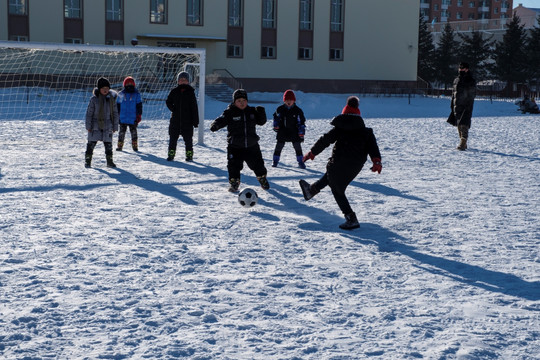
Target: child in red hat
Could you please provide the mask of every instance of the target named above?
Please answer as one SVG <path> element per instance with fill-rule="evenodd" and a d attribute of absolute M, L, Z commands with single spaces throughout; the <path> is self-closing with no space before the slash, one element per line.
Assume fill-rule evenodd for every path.
<path fill-rule="evenodd" d="M 291 89 L 284 91 L 283 98 L 283 104 L 278 107 L 273 115 L 274 119 L 273 124 L 277 142 L 275 147 L 272 166 L 277 168 L 280 158 L 281 152 L 284 147 L 286 142 L 292 142 L 296 155 L 298 166 L 303 169 L 305 168 L 301 144 L 304 140 L 305 130 L 305 117 L 303 111 L 296 104 L 296 98 L 294 93 Z"/>

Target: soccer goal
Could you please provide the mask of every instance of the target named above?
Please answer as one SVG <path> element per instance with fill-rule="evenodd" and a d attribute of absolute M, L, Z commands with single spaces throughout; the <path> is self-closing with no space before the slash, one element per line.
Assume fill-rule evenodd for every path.
<path fill-rule="evenodd" d="M 143 99 L 143 119 L 148 120 L 170 119 L 170 112 L 166 106 L 165 101 L 170 90 L 176 86 L 176 76 L 179 71 L 188 71 L 191 76 L 191 84 L 196 90 L 199 106 L 200 124 L 198 137 L 199 143 L 203 143 L 204 125 L 205 73 L 205 49 L 134 46 L 110 46 L 55 44 L 0 41 L 0 120 L 37 120 L 84 119 L 89 99 L 98 78 L 103 76 L 109 79 L 112 89 L 121 91 L 123 80 L 126 76 L 133 76 Z"/>

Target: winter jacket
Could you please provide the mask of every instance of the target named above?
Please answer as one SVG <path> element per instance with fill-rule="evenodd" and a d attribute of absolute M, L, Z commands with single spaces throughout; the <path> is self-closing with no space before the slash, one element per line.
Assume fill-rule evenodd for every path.
<path fill-rule="evenodd" d="M 199 119 L 198 106 L 194 88 L 187 84 L 182 84 L 171 90 L 166 100 L 166 104 L 171 113 L 169 130 L 181 132 L 182 129 L 190 129 L 198 127 L 199 123 Z"/>
<path fill-rule="evenodd" d="M 342 114 L 335 117 L 330 123 L 335 127 L 319 138 L 313 146 L 311 150 L 314 155 L 318 155 L 326 148 L 334 143 L 331 157 L 328 164 L 339 164 L 346 168 L 349 166 L 354 165 L 360 169 L 366 161 L 368 155 L 372 158 L 382 158 L 375 137 L 371 128 L 366 128 L 363 120 L 360 115 L 350 114 Z"/>
<path fill-rule="evenodd" d="M 130 92 L 124 89 L 118 93 L 117 102 L 119 117 L 120 124 L 125 124 L 132 125 L 136 123 L 136 118 L 138 115 L 142 115 L 142 99 L 140 94 L 138 90 L 134 88 L 134 91 Z"/>
<path fill-rule="evenodd" d="M 273 115 L 274 120 L 273 123 L 274 129 L 277 130 L 276 140 L 279 142 L 304 142 L 303 136 L 298 135 L 305 135 L 305 117 L 303 112 L 295 103 L 290 109 L 284 104 L 277 108 L 275 113 Z"/>
<path fill-rule="evenodd" d="M 114 90 L 110 90 L 106 97 L 102 96 L 97 88 L 95 88 L 87 108 L 85 121 L 88 132 L 88 141 L 97 141 L 112 142 L 112 133 L 118 130 L 119 120 L 118 110 L 116 104 L 116 99 L 118 95 Z M 100 122 L 100 113 L 102 117 Z"/>
<path fill-rule="evenodd" d="M 233 104 L 230 104 L 222 114 L 222 115 L 215 119 L 211 125 L 210 130 L 214 132 L 226 126 L 228 131 L 227 138 L 227 143 L 234 148 L 247 148 L 258 144 L 259 137 L 256 132 L 256 125 L 264 125 L 267 120 L 266 113 L 264 107 L 259 106 L 255 107 L 248 106 L 243 110 L 240 109 Z"/>
<path fill-rule="evenodd" d="M 453 85 L 451 105 L 452 112 L 455 119 L 455 125 L 460 126 L 466 126 L 470 128 L 474 101 L 476 94 L 476 82 L 469 71 L 460 75 L 454 80 Z"/>

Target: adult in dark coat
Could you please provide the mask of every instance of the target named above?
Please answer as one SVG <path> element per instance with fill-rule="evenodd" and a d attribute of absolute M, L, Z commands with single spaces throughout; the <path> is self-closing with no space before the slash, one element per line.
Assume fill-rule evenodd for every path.
<path fill-rule="evenodd" d="M 334 144 L 331 156 L 327 164 L 326 173 L 317 181 L 311 185 L 300 179 L 300 184 L 305 200 L 310 199 L 328 185 L 330 186 L 332 193 L 338 205 L 345 216 L 346 222 L 340 225 L 340 228 L 349 230 L 360 226 L 345 194 L 346 189 L 362 169 L 369 155 L 373 163 L 372 171 L 380 173 L 382 169 L 381 156 L 372 128 L 366 128 L 359 110 L 359 98 L 352 96 L 347 99 L 347 104 L 342 111 L 341 115 L 336 116 L 331 123 L 334 127 L 328 132 L 319 138 L 308 153 L 304 157 L 304 161 L 310 159 L 312 160 L 326 148 Z"/>
<path fill-rule="evenodd" d="M 171 90 L 166 100 L 166 104 L 171 113 L 169 128 L 169 132 L 168 161 L 173 161 L 176 154 L 177 143 L 181 134 L 184 141 L 186 154 L 186 161 L 193 161 L 193 138 L 194 128 L 197 128 L 199 124 L 199 117 L 197 100 L 195 94 L 195 89 L 189 83 L 190 77 L 187 72 L 183 71 L 178 74 L 177 79 L 178 86 Z"/>
<path fill-rule="evenodd" d="M 236 192 L 239 190 L 241 171 L 245 162 L 251 170 L 253 170 L 263 189 L 269 189 L 269 184 L 266 177 L 267 173 L 258 141 L 259 137 L 256 132 L 256 126 L 265 124 L 267 120 L 264 107 L 259 106 L 253 107 L 248 105 L 247 92 L 242 89 L 237 89 L 233 94 L 233 102 L 226 108 L 222 114 L 211 123 L 210 130 L 214 132 L 222 128 L 227 127 L 227 152 L 229 181 L 230 185 L 229 191 Z"/>
<path fill-rule="evenodd" d="M 460 142 L 456 149 L 463 150 L 467 149 L 467 143 L 469 130 L 471 126 L 471 121 L 474 101 L 476 94 L 476 82 L 469 69 L 469 64 L 464 62 L 459 64 L 459 72 L 453 83 L 451 106 L 451 113 L 448 119 L 449 123 L 457 127 L 460 140 Z"/>

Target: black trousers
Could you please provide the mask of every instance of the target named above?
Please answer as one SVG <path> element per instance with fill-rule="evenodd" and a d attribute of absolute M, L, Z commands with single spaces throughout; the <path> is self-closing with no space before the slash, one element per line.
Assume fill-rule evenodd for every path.
<path fill-rule="evenodd" d="M 283 149 L 285 145 L 285 142 L 281 142 L 279 140 L 276 144 L 274 152 L 274 156 L 280 156 Z M 296 154 L 296 156 L 302 156 L 303 154 L 301 146 L 301 142 L 292 142 L 292 144 Z"/>
<path fill-rule="evenodd" d="M 170 136 L 168 149 L 176 151 L 179 137 L 182 136 L 185 146 L 185 151 L 193 151 L 193 134 L 194 132 L 192 126 L 191 128 L 181 129 L 169 129 L 169 136 Z"/>
<path fill-rule="evenodd" d="M 250 169 L 254 172 L 257 177 L 259 177 L 267 174 L 267 172 L 259 145 L 257 145 L 246 148 L 239 148 L 228 146 L 227 150 L 228 164 L 227 164 L 229 179 L 240 179 L 240 175 L 244 162 L 245 162 Z"/>
<path fill-rule="evenodd" d="M 311 186 L 315 189 L 313 190 L 320 191 L 326 186 L 330 186 L 332 193 L 337 204 L 344 215 L 352 213 L 353 211 L 347 198 L 345 192 L 348 186 L 360 172 L 364 164 L 345 163 L 341 164 L 337 163 L 329 163 L 327 166 L 327 172 Z"/>
<path fill-rule="evenodd" d="M 132 142 L 134 142 L 138 140 L 137 126 L 136 124 L 120 124 L 119 127 L 118 142 L 124 142 L 125 137 L 127 130 L 128 126 L 129 128 Z"/>

